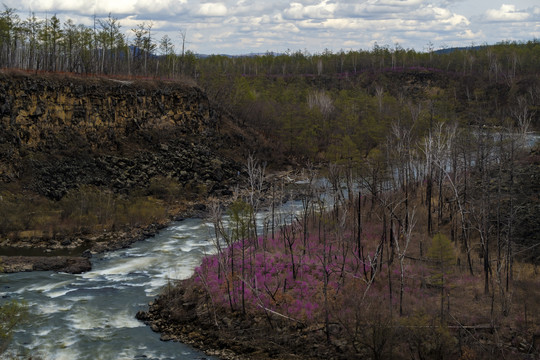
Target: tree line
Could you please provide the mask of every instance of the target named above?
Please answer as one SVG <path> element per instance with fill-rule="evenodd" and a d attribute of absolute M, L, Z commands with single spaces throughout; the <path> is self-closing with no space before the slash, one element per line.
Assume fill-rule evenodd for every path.
<path fill-rule="evenodd" d="M 185 70 L 187 64 L 194 61 L 195 55 L 191 52 L 182 50 L 180 55 L 175 54 L 172 40 L 168 34 L 159 39 L 154 38 L 153 22 L 141 22 L 126 35 L 118 19 L 110 14 L 105 18 L 94 17 L 93 26 L 78 24 L 69 19 L 62 23 L 56 14 L 41 19 L 32 13 L 25 19 L 21 19 L 15 9 L 4 6 L 4 10 L 0 14 L 0 63 L 0 67 L 38 71 L 67 72 L 81 74 L 94 74 L 136 76 L 164 76 L 171 77 L 180 76 Z M 184 44 L 186 32 L 180 32 Z"/>
<path fill-rule="evenodd" d="M 294 51 L 288 50 L 284 53 L 269 52 L 257 55 L 233 56 L 221 55 L 199 56 L 185 49 L 187 33 L 186 29 L 179 30 L 178 34 L 156 37 L 153 21 L 141 22 L 125 33 L 117 17 L 111 14 L 104 18 L 94 17 L 92 26 L 77 24 L 69 18 L 62 24 L 56 14 L 42 18 L 32 13 L 24 20 L 17 14 L 17 10 L 4 5 L 4 10 L 0 14 L 0 67 L 38 71 L 58 71 L 85 74 L 98 74 L 132 76 L 145 76 L 175 78 L 186 75 L 196 78 L 204 73 L 221 74 L 241 74 L 247 76 L 270 75 L 274 76 L 297 75 L 350 77 L 366 71 L 395 70 L 413 68 L 425 68 L 460 74 L 480 75 L 492 81 L 511 81 L 523 74 L 537 71 L 537 64 L 534 60 L 540 55 L 540 42 L 536 39 L 525 42 L 504 42 L 491 46 L 485 45 L 435 51 L 432 44 L 423 52 L 403 48 L 398 42 L 392 46 L 375 44 L 371 50 L 354 50 L 333 52 L 329 50 L 313 54 L 306 51 Z M 181 44 L 180 49 L 175 48 L 172 37 L 178 37 Z"/>

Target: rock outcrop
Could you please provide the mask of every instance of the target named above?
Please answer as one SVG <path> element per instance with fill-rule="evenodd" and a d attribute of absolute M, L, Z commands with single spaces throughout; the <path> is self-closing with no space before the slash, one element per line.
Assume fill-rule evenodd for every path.
<path fill-rule="evenodd" d="M 77 274 L 91 270 L 91 264 L 89 259 L 84 257 L 50 256 L 0 256 L 0 264 L 2 271 L 8 273 L 30 271 L 53 271 Z"/>
<path fill-rule="evenodd" d="M 157 175 L 172 178 L 183 184 L 204 186 L 207 191 L 218 193 L 226 189 L 229 181 L 237 175 L 240 167 L 229 157 L 223 155 L 226 150 L 238 147 L 243 136 L 226 131 L 226 120 L 211 105 L 205 94 L 197 87 L 178 83 L 117 81 L 108 79 L 0 74 L 0 182 L 22 182 L 24 187 L 53 199 L 60 199 L 69 189 L 85 184 L 110 187 L 119 192 L 127 191 L 136 186 L 145 186 L 152 177 Z"/>
<path fill-rule="evenodd" d="M 244 160 L 256 148 L 270 148 L 255 131 L 239 125 L 229 114 L 214 106 L 203 91 L 195 85 L 176 82 L 146 81 L 124 81 L 112 79 L 0 72 L 0 204 L 12 201 L 10 207 L 17 210 L 17 226 L 11 226 L 7 219 L 0 219 L 0 247 L 53 249 L 85 248 L 93 253 L 112 250 L 127 246 L 137 240 L 153 234 L 166 224 L 167 216 L 175 218 L 196 212 L 208 196 L 227 196 L 242 177 Z M 69 230 L 58 230 L 48 219 L 62 220 L 62 212 L 55 207 L 56 200 L 61 200 L 72 190 L 90 189 L 98 193 L 114 194 L 111 199 L 129 199 L 147 196 L 153 183 L 164 187 L 169 183 L 176 185 L 175 196 L 180 195 L 181 201 L 176 198 L 165 201 L 165 205 L 175 208 L 158 220 L 123 222 L 117 227 L 109 225 L 106 230 L 87 226 L 82 222 Z M 40 265 L 45 260 L 37 259 L 10 268 L 24 270 L 50 269 L 64 272 L 67 265 Z M 48 205 L 24 206 L 25 198 L 30 203 L 36 200 Z M 33 225 L 25 227 L 24 216 L 30 213 Z M 37 214 L 46 206 L 43 216 Z M 79 219 L 92 219 L 91 215 Z"/>

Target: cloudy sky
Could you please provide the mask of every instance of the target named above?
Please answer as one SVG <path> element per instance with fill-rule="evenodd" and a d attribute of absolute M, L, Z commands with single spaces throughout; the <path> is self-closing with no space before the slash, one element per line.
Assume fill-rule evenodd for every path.
<path fill-rule="evenodd" d="M 242 54 L 271 51 L 277 52 L 305 50 L 311 53 L 318 53 L 328 49 L 334 52 L 341 50 L 372 49 L 374 44 L 393 47 L 397 44 L 402 47 L 423 51 L 431 44 L 434 49 L 446 47 L 490 44 L 505 40 L 531 40 L 540 37 L 540 0 L 292 0 L 211 0 L 24 0 L 3 0 L 6 6 L 17 9 L 24 20 L 32 10 L 39 17 L 56 13 L 61 20 L 70 18 L 77 23 L 93 24 L 92 16 L 105 17 L 110 13 L 119 20 L 125 33 L 133 38 L 132 28 L 143 22 L 152 22 L 157 39 L 167 33 L 179 48 L 181 31 L 186 31 L 186 48 L 200 54 Z"/>

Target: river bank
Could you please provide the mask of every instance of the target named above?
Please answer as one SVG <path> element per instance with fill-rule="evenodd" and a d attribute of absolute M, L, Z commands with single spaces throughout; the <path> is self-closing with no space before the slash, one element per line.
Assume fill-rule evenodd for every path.
<path fill-rule="evenodd" d="M 0 240 L 0 272 L 9 273 L 24 271 L 51 271 L 66 272 L 75 274 L 91 270 L 91 264 L 88 259 L 97 254 L 128 248 L 134 243 L 154 236 L 175 221 L 180 221 L 187 218 L 203 218 L 207 217 L 211 199 L 207 198 L 201 201 L 183 202 L 174 213 L 167 218 L 144 226 L 136 226 L 115 231 L 104 231 L 100 233 L 80 234 L 73 234 L 52 238 L 45 238 L 41 236 L 31 236 L 24 238 Z M 299 175 L 289 171 L 276 171 L 267 176 L 268 183 L 273 184 L 289 185 L 300 179 Z M 284 201 L 296 196 L 296 189 L 289 189 L 285 191 L 282 187 L 274 196 Z M 230 190 L 219 198 L 220 206 L 226 208 L 234 196 Z M 264 198 L 263 203 L 268 202 L 268 198 Z M 265 191 L 269 192 L 269 185 Z"/>
<path fill-rule="evenodd" d="M 326 340 L 323 323 L 308 326 L 304 323 L 285 318 L 277 313 L 268 313 L 264 316 L 245 315 L 240 312 L 232 313 L 213 308 L 210 300 L 201 286 L 197 286 L 191 278 L 180 282 L 150 303 L 148 311 L 138 311 L 136 318 L 144 322 L 155 332 L 160 333 L 160 340 L 179 342 L 190 345 L 205 352 L 206 354 L 226 360 L 301 359 L 309 360 L 322 359 L 338 360 L 343 359 L 360 358 L 346 342 L 333 338 L 329 341 Z M 339 331 L 339 326 L 333 326 L 334 330 Z"/>
<path fill-rule="evenodd" d="M 197 215 L 197 206 L 208 196 L 226 197 L 244 176 L 243 163 L 250 153 L 272 154 L 273 147 L 256 131 L 245 126 L 210 100 L 202 89 L 190 83 L 146 81 L 121 82 L 100 78 L 83 78 L 57 74 L 35 75 L 7 71 L 0 73 L 0 87 L 3 91 L 0 127 L 0 256 L 11 254 L 26 256 L 26 252 L 41 248 L 44 253 L 36 255 L 48 257 L 54 253 L 71 252 L 70 256 L 87 255 L 124 248 L 139 240 L 154 234 L 175 219 Z"/>
<path fill-rule="evenodd" d="M 386 236 L 385 229 L 374 219 L 369 221 L 367 206 L 363 206 L 362 245 L 365 257 L 354 252 L 346 231 L 332 227 L 337 211 L 330 213 L 327 218 L 313 217 L 313 228 L 308 228 L 309 236 L 301 237 L 303 229 L 281 227 L 282 235 L 275 242 L 270 238 L 239 242 L 203 259 L 202 264 L 191 278 L 178 282 L 167 288 L 149 306 L 148 310 L 139 312 L 136 316 L 161 335 L 162 340 L 186 343 L 224 359 L 346 359 L 382 358 L 403 359 L 416 357 L 457 359 L 461 358 L 488 359 L 498 354 L 517 359 L 534 358 L 540 351 L 540 331 L 537 318 L 527 310 L 538 303 L 538 272 L 531 260 L 535 256 L 531 246 L 526 256 L 515 256 L 513 286 L 507 290 L 493 286 L 493 295 L 485 291 L 481 263 L 475 261 L 474 267 L 470 272 L 459 263 L 459 251 L 446 237 L 452 259 L 445 275 L 448 286 L 444 299 L 441 295 L 440 287 L 430 282 L 438 275 L 430 251 L 437 243 L 417 230 L 410 236 L 421 246 L 412 246 L 401 264 L 392 259 L 399 251 L 386 247 L 388 261 L 375 260 Z M 538 150 L 532 150 L 513 170 L 513 183 L 522 190 L 517 194 L 512 193 L 514 204 L 524 204 L 518 223 L 526 222 L 514 234 L 516 240 L 526 229 L 536 229 L 536 206 L 524 207 L 537 202 L 537 182 L 530 182 L 538 175 Z M 414 205 L 421 204 L 424 191 L 420 190 L 410 201 Z M 489 191 L 503 194 L 506 188 L 504 181 L 500 189 L 490 186 Z M 340 213 L 350 219 L 351 209 L 343 206 Z M 512 313 L 503 307 L 510 305 L 507 296 L 511 296 Z M 501 209 L 509 197 L 501 196 Z M 428 252 L 423 254 L 422 241 L 427 244 Z M 354 223 L 349 223 L 349 234 L 354 232 Z M 450 232 L 448 227 L 441 226 L 440 231 Z M 393 245 L 400 246 L 400 240 L 394 239 Z M 527 235 L 528 241 L 534 241 L 534 235 Z M 418 221 L 426 223 L 419 215 Z"/>
<path fill-rule="evenodd" d="M 165 360 L 170 359 L 197 360 L 214 358 L 183 344 L 159 341 L 160 336 L 134 317 L 137 312 L 144 309 L 170 282 L 189 277 L 196 266 L 200 265 L 201 258 L 212 250 L 212 243 L 207 240 L 208 229 L 205 220 L 198 218 L 187 218 L 181 221 L 175 221 L 152 237 L 131 244 L 128 248 L 96 254 L 91 257 L 92 270 L 76 275 L 62 272 L 42 271 L 0 274 L 0 300 L 26 302 L 30 321 L 17 328 L 7 350 L 0 357 L 11 359 L 38 359 L 47 360 L 70 359 L 90 360 L 99 359 L 146 359 Z"/>
<path fill-rule="evenodd" d="M 124 230 L 104 232 L 100 234 L 76 234 L 55 239 L 44 239 L 40 237 L 31 237 L 24 239 L 5 241 L 0 243 L 0 272 L 8 273 L 34 271 L 52 271 L 76 274 L 92 270 L 89 258 L 97 254 L 113 251 L 130 247 L 134 243 L 154 236 L 162 229 L 168 226 L 174 221 L 178 221 L 190 217 L 201 217 L 205 215 L 206 205 L 202 203 L 196 203 L 189 206 L 170 218 L 144 226 L 139 226 Z"/>
<path fill-rule="evenodd" d="M 0 256 L 0 264 L 2 272 L 7 273 L 35 271 L 52 271 L 63 272 L 73 274 L 79 274 L 91 270 L 91 264 L 89 259 L 84 257 L 60 256 L 47 257 L 45 256 Z"/>

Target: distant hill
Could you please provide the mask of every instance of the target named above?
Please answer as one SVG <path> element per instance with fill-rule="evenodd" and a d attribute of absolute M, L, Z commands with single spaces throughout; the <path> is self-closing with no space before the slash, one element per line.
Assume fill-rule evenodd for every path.
<path fill-rule="evenodd" d="M 440 54 L 442 55 L 451 53 L 457 51 L 473 50 L 474 51 L 480 50 L 487 47 L 487 45 L 479 45 L 477 46 L 458 47 L 454 47 L 441 49 L 434 51 L 435 54 Z"/>

